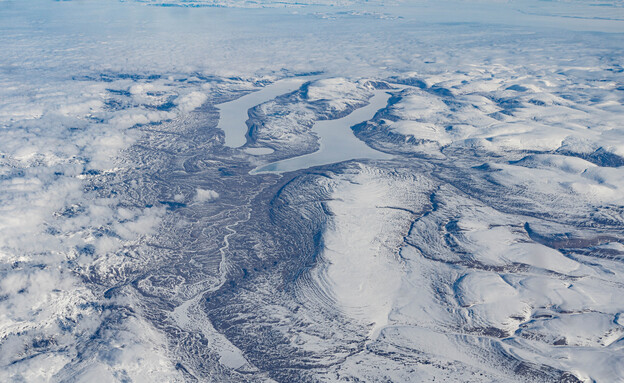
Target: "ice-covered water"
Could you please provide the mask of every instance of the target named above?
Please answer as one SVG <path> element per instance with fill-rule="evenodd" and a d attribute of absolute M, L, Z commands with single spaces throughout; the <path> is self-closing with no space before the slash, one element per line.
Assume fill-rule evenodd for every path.
<path fill-rule="evenodd" d="M 218 128 L 224 131 L 225 135 L 225 145 L 234 148 L 239 147 L 245 144 L 248 128 L 246 124 L 248 117 L 247 111 L 253 107 L 270 100 L 276 97 L 293 91 L 297 89 L 306 81 L 313 78 L 312 75 L 307 77 L 302 77 L 290 78 L 278 81 L 265 87 L 260 90 L 228 102 L 217 105 L 220 114 Z"/>
<path fill-rule="evenodd" d="M 350 127 L 373 118 L 376 112 L 385 107 L 391 95 L 383 90 L 374 91 L 374 96 L 369 100 L 369 104 L 356 110 L 344 117 L 332 120 L 323 120 L 315 122 L 312 131 L 320 138 L 320 149 L 312 153 L 283 160 L 255 168 L 250 174 L 271 173 L 281 173 L 355 159 L 387 159 L 393 156 L 371 148 L 361 141 L 353 133 Z"/>

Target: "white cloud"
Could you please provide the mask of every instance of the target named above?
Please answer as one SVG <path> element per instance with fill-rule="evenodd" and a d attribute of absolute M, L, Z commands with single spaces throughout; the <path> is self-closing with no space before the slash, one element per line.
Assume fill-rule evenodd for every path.
<path fill-rule="evenodd" d="M 175 100 L 181 112 L 186 113 L 191 111 L 201 106 L 207 99 L 207 94 L 200 92 L 196 91 L 182 96 Z"/>
<path fill-rule="evenodd" d="M 216 199 L 219 198 L 219 193 L 213 190 L 207 189 L 201 189 L 199 188 L 196 190 L 195 201 L 200 202 L 208 202 Z"/>

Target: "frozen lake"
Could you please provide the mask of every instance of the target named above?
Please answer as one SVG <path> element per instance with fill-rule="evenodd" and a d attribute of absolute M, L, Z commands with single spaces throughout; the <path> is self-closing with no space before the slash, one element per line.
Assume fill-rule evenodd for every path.
<path fill-rule="evenodd" d="M 258 105 L 271 100 L 281 95 L 295 91 L 305 82 L 313 78 L 307 76 L 284 79 L 267 86 L 258 91 L 246 95 L 235 100 L 216 105 L 220 112 L 220 117 L 217 127 L 225 132 L 225 145 L 234 148 L 242 146 L 246 143 L 246 136 L 248 129 L 246 122 L 248 119 L 248 110 Z"/>
<path fill-rule="evenodd" d="M 341 119 L 316 121 L 312 130 L 320 137 L 320 149 L 316 152 L 264 165 L 253 170 L 250 174 L 267 173 L 280 173 L 354 159 L 385 159 L 392 158 L 391 155 L 372 149 L 354 135 L 350 127 L 373 118 L 377 111 L 385 107 L 391 95 L 385 91 L 379 90 L 374 92 L 374 96 L 369 100 L 369 104 L 354 111 Z"/>

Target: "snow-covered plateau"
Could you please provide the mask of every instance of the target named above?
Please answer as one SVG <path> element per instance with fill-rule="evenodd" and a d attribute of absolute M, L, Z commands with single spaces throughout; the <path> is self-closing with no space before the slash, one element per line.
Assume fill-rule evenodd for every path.
<path fill-rule="evenodd" d="M 623 1 L 387 0 L 0 0 L 0 382 L 624 382 L 624 5 Z"/>

